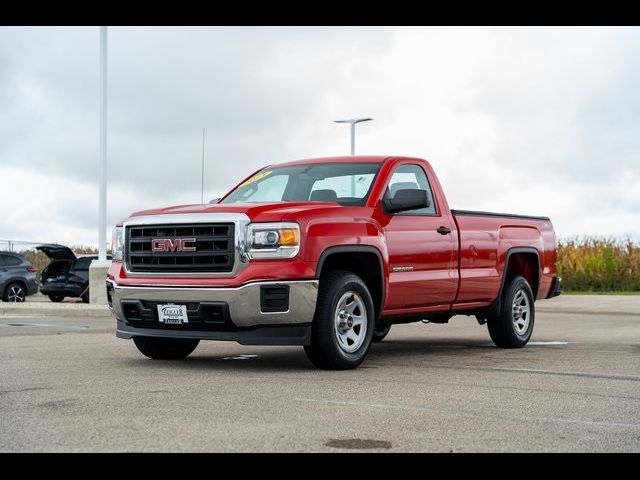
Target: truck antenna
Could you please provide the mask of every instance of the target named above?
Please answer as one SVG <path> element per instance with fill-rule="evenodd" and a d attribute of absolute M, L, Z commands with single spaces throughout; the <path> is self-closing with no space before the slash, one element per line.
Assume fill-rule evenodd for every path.
<path fill-rule="evenodd" d="M 205 203 L 204 202 L 203 200 L 204 196 L 204 177 L 205 155 L 205 129 L 203 126 L 202 133 L 202 156 L 201 177 L 201 204 Z"/>

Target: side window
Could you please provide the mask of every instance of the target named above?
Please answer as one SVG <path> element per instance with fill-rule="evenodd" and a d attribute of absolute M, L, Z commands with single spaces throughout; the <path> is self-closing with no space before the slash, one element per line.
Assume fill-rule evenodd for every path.
<path fill-rule="evenodd" d="M 385 196 L 392 198 L 398 190 L 409 189 L 415 189 L 426 190 L 429 203 L 429 207 L 404 212 L 399 214 L 422 215 L 436 215 L 436 210 L 432 192 L 426 175 L 424 171 L 420 166 L 412 164 L 405 164 L 397 168 L 391 177 Z"/>
<path fill-rule="evenodd" d="M 5 265 L 5 261 L 4 260 L 5 256 L 0 254 L 0 267 L 4 266 Z"/>
<path fill-rule="evenodd" d="M 4 265 L 7 266 L 19 266 L 22 262 L 23 261 L 19 258 L 11 255 L 4 255 Z"/>

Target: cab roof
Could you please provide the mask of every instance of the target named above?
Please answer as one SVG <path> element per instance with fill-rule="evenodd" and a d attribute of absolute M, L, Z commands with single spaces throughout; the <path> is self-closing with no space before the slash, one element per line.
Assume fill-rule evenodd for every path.
<path fill-rule="evenodd" d="M 299 165 L 321 163 L 381 163 L 392 157 L 388 155 L 355 155 L 353 156 L 349 155 L 347 156 L 321 157 L 285 162 L 268 165 L 268 167 L 277 167 Z"/>

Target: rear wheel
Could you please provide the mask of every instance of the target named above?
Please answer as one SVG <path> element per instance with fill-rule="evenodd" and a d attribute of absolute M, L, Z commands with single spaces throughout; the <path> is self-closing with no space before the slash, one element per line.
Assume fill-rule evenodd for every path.
<path fill-rule="evenodd" d="M 311 345 L 304 347 L 308 357 L 315 366 L 326 369 L 340 370 L 356 368 L 364 359 L 370 347 L 374 324 L 374 312 L 373 301 L 365 283 L 355 274 L 344 271 L 332 271 L 323 276 L 312 327 Z"/>
<path fill-rule="evenodd" d="M 61 302 L 64 298 L 64 296 L 60 295 L 48 295 L 49 299 L 53 302 L 57 303 Z"/>
<path fill-rule="evenodd" d="M 535 318 L 534 299 L 532 290 L 526 279 L 521 276 L 514 276 L 505 287 L 501 299 L 501 305 L 499 315 L 490 315 L 487 321 L 488 329 L 492 340 L 499 348 L 519 348 L 525 346 L 531 338 Z"/>
<path fill-rule="evenodd" d="M 185 358 L 192 353 L 199 344 L 199 340 L 186 339 L 166 338 L 148 337 L 138 336 L 133 338 L 135 344 L 139 351 L 149 358 L 162 360 L 179 359 Z"/>
<path fill-rule="evenodd" d="M 83 302 L 84 303 L 90 303 L 90 296 L 88 288 L 83 295 L 82 294 L 81 298 Z"/>
<path fill-rule="evenodd" d="M 21 283 L 15 282 L 8 285 L 5 291 L 4 300 L 7 302 L 20 303 L 25 301 L 26 297 L 26 289 Z"/>
<path fill-rule="evenodd" d="M 391 327 L 391 323 L 377 323 L 373 333 L 372 342 L 380 342 L 386 337 L 389 332 Z"/>

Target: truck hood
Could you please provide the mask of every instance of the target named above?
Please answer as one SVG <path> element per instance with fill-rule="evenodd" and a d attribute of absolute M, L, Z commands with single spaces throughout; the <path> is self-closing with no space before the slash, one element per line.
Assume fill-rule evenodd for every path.
<path fill-rule="evenodd" d="M 308 201 L 304 202 L 294 202 L 238 204 L 198 204 L 174 206 L 165 208 L 145 210 L 133 213 L 131 217 L 154 215 L 210 213 L 241 213 L 245 214 L 254 222 L 274 222 L 295 219 L 298 215 L 310 212 L 310 211 L 331 208 L 340 208 L 339 204 L 332 202 L 325 202 Z"/>

